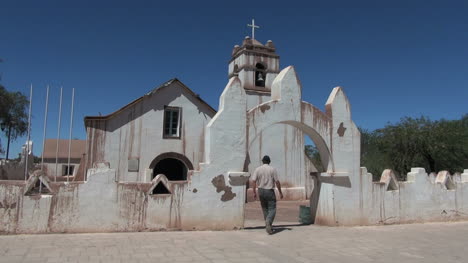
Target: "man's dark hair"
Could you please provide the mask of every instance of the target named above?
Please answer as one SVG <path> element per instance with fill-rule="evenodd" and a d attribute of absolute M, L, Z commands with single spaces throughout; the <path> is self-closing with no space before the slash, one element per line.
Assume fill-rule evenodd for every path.
<path fill-rule="evenodd" d="M 262 163 L 266 164 L 270 164 L 271 161 L 269 156 L 267 155 L 265 155 L 262 159 Z"/>

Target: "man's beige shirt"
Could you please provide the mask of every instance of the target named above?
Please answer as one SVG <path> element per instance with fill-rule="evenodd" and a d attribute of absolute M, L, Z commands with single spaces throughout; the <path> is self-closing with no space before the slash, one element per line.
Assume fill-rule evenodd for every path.
<path fill-rule="evenodd" d="M 267 189 L 274 189 L 275 187 L 275 182 L 278 181 L 278 177 L 277 172 L 275 168 L 267 164 L 263 164 L 263 165 L 257 168 L 254 172 L 252 178 L 251 176 L 251 180 L 256 182 L 258 188 Z"/>

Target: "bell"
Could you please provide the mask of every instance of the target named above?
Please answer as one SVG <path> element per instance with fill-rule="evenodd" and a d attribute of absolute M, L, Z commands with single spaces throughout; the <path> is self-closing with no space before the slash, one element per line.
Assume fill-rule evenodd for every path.
<path fill-rule="evenodd" d="M 259 73 L 258 76 L 257 82 L 258 81 L 264 81 L 262 74 L 263 73 Z"/>

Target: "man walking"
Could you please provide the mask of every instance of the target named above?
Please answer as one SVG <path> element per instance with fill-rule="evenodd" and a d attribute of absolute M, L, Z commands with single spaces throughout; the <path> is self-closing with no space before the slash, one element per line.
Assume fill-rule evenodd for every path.
<path fill-rule="evenodd" d="M 281 200 L 283 196 L 280 183 L 278 179 L 277 170 L 273 167 L 269 165 L 271 161 L 269 156 L 265 155 L 262 159 L 263 165 L 257 168 L 251 178 L 253 191 L 255 200 L 257 197 L 257 193 L 256 189 L 258 185 L 259 197 L 265 221 L 266 227 L 266 232 L 271 235 L 273 233 L 272 226 L 273 221 L 275 217 L 276 211 L 276 198 L 274 189 L 276 184 Z"/>

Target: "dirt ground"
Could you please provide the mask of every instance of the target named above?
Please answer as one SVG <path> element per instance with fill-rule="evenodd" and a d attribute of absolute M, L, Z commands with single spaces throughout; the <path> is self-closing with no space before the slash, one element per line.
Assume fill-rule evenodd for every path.
<path fill-rule="evenodd" d="M 301 201 L 281 201 L 281 200 L 277 202 L 277 211 L 275 219 L 274 224 L 285 224 L 285 223 L 293 225 L 296 224 L 300 224 L 298 219 L 299 215 L 299 206 L 302 205 L 310 206 L 309 200 Z M 246 203 L 245 208 L 245 226 L 248 227 L 263 226 L 263 216 L 260 203 L 259 201 L 252 202 Z"/>

